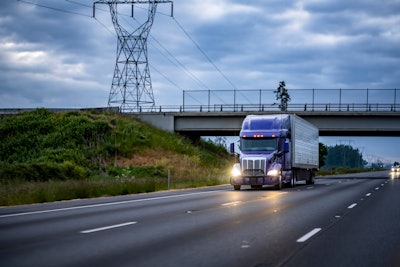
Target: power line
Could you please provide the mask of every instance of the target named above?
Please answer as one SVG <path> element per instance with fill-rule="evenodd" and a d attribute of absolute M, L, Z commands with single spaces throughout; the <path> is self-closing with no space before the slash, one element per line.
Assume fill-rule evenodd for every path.
<path fill-rule="evenodd" d="M 166 59 L 177 67 L 181 67 L 186 73 L 189 76 L 196 82 L 201 86 L 207 89 L 208 90 L 212 90 L 198 78 L 187 68 L 168 50 L 153 36 L 149 33 L 149 37 L 159 45 L 169 56 L 175 60 L 175 62 L 173 61 L 167 56 L 158 48 L 150 42 L 151 45 L 160 52 L 161 56 L 162 54 Z M 166 79 L 174 85 L 181 89 L 181 88 L 174 83 L 169 79 Z M 131 23 L 124 18 L 121 18 L 128 24 L 130 24 Z M 163 77 L 167 77 L 158 71 L 156 72 L 159 72 Z M 139 25 L 139 22 L 134 18 L 133 20 L 136 21 Z M 120 15 L 124 15 L 118 12 L 117 12 Z"/>
<path fill-rule="evenodd" d="M 85 4 L 70 0 L 64 0 L 67 2 L 82 6 L 92 8 L 92 6 Z"/>
<path fill-rule="evenodd" d="M 213 62 L 208 56 L 200 47 L 189 34 L 176 19 L 177 18 L 173 17 L 174 20 L 179 27 L 185 34 L 193 43 L 196 47 L 204 56 L 214 67 L 229 84 L 236 90 L 237 88 L 226 76 Z"/>
<path fill-rule="evenodd" d="M 102 26 L 110 33 L 115 37 L 116 35 L 116 33 L 110 30 L 106 25 L 96 18 L 93 18 Z"/>
<path fill-rule="evenodd" d="M 149 62 L 149 64 L 151 67 L 153 69 L 162 76 L 168 81 L 175 86 L 181 90 L 183 90 L 183 89 L 170 79 L 151 64 Z M 154 46 L 157 50 L 173 64 L 176 65 L 176 64 L 163 54 L 159 49 Z M 150 37 L 154 40 L 163 48 L 169 53 L 169 51 L 164 48 L 156 39 L 149 34 Z M 129 24 L 131 23 L 123 18 L 123 20 Z M 124 15 L 122 14 L 117 12 L 118 15 Z M 139 23 L 135 18 L 134 21 L 136 21 L 139 25 Z M 171 56 L 173 57 L 172 54 Z"/>
<path fill-rule="evenodd" d="M 91 17 L 92 16 L 84 14 L 76 12 L 66 10 L 49 6 L 44 5 L 31 2 L 23 0 L 16 0 L 19 2 L 23 3 L 40 7 L 44 8 L 61 12 L 77 15 L 87 17 Z"/>
<path fill-rule="evenodd" d="M 151 67 L 153 69 L 162 76 L 168 81 L 179 89 L 183 91 L 183 89 L 178 85 L 170 79 L 156 68 L 151 64 L 149 62 L 149 64 Z"/>
<path fill-rule="evenodd" d="M 93 17 L 92 16 L 76 12 L 70 11 L 63 9 L 53 7 L 40 4 L 34 3 L 28 1 L 22 0 L 15 0 L 22 3 L 36 6 L 60 12 L 72 14 L 86 17 L 93 18 Z M 114 36 L 115 36 L 115 33 L 111 31 L 108 27 L 99 20 L 96 18 L 94 18 L 95 20 L 109 32 Z M 93 8 L 90 6 L 85 4 L 70 0 L 64 0 L 67 2 L 82 6 Z M 108 12 L 107 11 L 101 9 L 99 10 Z"/>
<path fill-rule="evenodd" d="M 176 66 L 180 66 L 188 75 L 192 77 L 192 79 L 202 86 L 208 90 L 212 90 L 206 85 L 198 78 L 192 73 L 174 56 L 156 39 L 151 35 L 149 36 L 171 57 L 177 62 L 175 63 L 166 56 L 158 49 L 157 50 L 173 64 Z"/>
<path fill-rule="evenodd" d="M 176 19 L 175 17 L 172 17 L 178 26 L 182 31 L 191 41 L 195 46 L 209 62 L 220 74 L 234 89 L 238 89 L 229 78 L 222 72 L 205 52 L 195 41 L 190 35 Z M 161 48 L 167 52 L 169 56 L 170 56 L 176 61 L 178 65 L 184 69 L 184 70 L 189 76 L 203 87 L 209 90 L 211 89 L 206 85 L 198 78 L 192 73 L 175 57 L 159 42 L 152 36 L 149 36 L 158 43 Z M 60 12 L 72 14 L 87 17 L 93 18 L 93 16 L 88 15 L 76 12 L 54 7 L 36 3 L 24 0 L 16 0 L 22 3 L 36 6 Z M 71 0 L 64 0 L 67 2 L 85 7 L 91 8 L 93 7 L 86 4 Z M 96 18 L 94 18 L 98 23 L 114 36 L 115 35 L 106 25 Z M 172 64 L 177 65 L 170 60 L 162 53 Z M 156 12 L 163 15 L 168 15 L 160 12 Z M 168 80 L 171 82 L 171 79 L 166 79 Z M 173 84 L 176 86 L 176 83 L 171 83 Z M 106 11 L 105 9 L 101 11 Z"/>

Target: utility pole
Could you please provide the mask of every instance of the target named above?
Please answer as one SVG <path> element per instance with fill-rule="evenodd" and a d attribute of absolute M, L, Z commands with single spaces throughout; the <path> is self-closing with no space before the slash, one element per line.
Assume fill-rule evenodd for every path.
<path fill-rule="evenodd" d="M 117 53 L 115 67 L 108 102 L 108 107 L 118 106 L 121 112 L 140 112 L 143 108 L 151 110 L 155 107 L 155 103 L 150 75 L 147 52 L 147 39 L 154 20 L 157 6 L 160 3 L 171 3 L 171 18 L 173 15 L 173 2 L 161 0 L 154 1 L 132 0 L 115 0 L 111 1 L 103 0 L 93 2 L 93 17 L 95 17 L 95 8 L 96 4 L 105 4 L 109 6 L 112 21 L 117 34 Z M 122 5 L 131 4 L 131 17 L 134 18 L 134 8 L 135 4 L 148 4 L 148 8 L 147 19 L 132 31 L 125 29 L 121 24 L 119 19 L 121 15 L 118 11 L 118 5 Z"/>

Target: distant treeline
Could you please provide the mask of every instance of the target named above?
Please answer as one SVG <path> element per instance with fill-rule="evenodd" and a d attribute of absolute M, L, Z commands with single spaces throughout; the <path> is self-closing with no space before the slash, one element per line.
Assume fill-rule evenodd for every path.
<path fill-rule="evenodd" d="M 327 146 L 327 154 L 323 168 L 335 168 L 344 166 L 350 168 L 357 168 L 357 169 L 365 167 L 367 163 L 363 158 L 362 153 L 358 150 L 349 145 L 337 145 L 333 146 Z"/>

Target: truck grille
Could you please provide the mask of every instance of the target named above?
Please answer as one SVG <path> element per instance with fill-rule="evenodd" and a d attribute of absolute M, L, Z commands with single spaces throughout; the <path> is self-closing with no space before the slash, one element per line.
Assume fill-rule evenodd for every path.
<path fill-rule="evenodd" d="M 242 160 L 242 172 L 244 176 L 265 176 L 266 164 L 266 160 L 263 158 L 246 158 Z"/>

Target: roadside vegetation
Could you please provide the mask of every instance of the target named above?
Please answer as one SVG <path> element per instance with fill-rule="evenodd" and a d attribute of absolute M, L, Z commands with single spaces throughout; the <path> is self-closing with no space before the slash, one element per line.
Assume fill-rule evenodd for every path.
<path fill-rule="evenodd" d="M 149 125 L 124 115 L 87 112 L 52 113 L 44 109 L 38 109 L 34 111 L 16 115 L 0 117 L 0 206 L 46 202 L 73 199 L 120 195 L 168 189 L 168 170 L 171 178 L 171 189 L 206 186 L 227 183 L 232 160 L 225 148 L 203 140 L 195 145 L 183 137 L 154 128 Z"/>
<path fill-rule="evenodd" d="M 380 170 L 383 168 L 383 164 L 371 164 L 368 168 L 367 166 L 368 162 L 363 159 L 362 153 L 358 150 L 349 145 L 344 145 L 326 146 L 319 142 L 319 164 L 320 168 L 316 174 L 320 176 L 329 175 L 334 175 L 354 173 L 367 172 Z"/>

